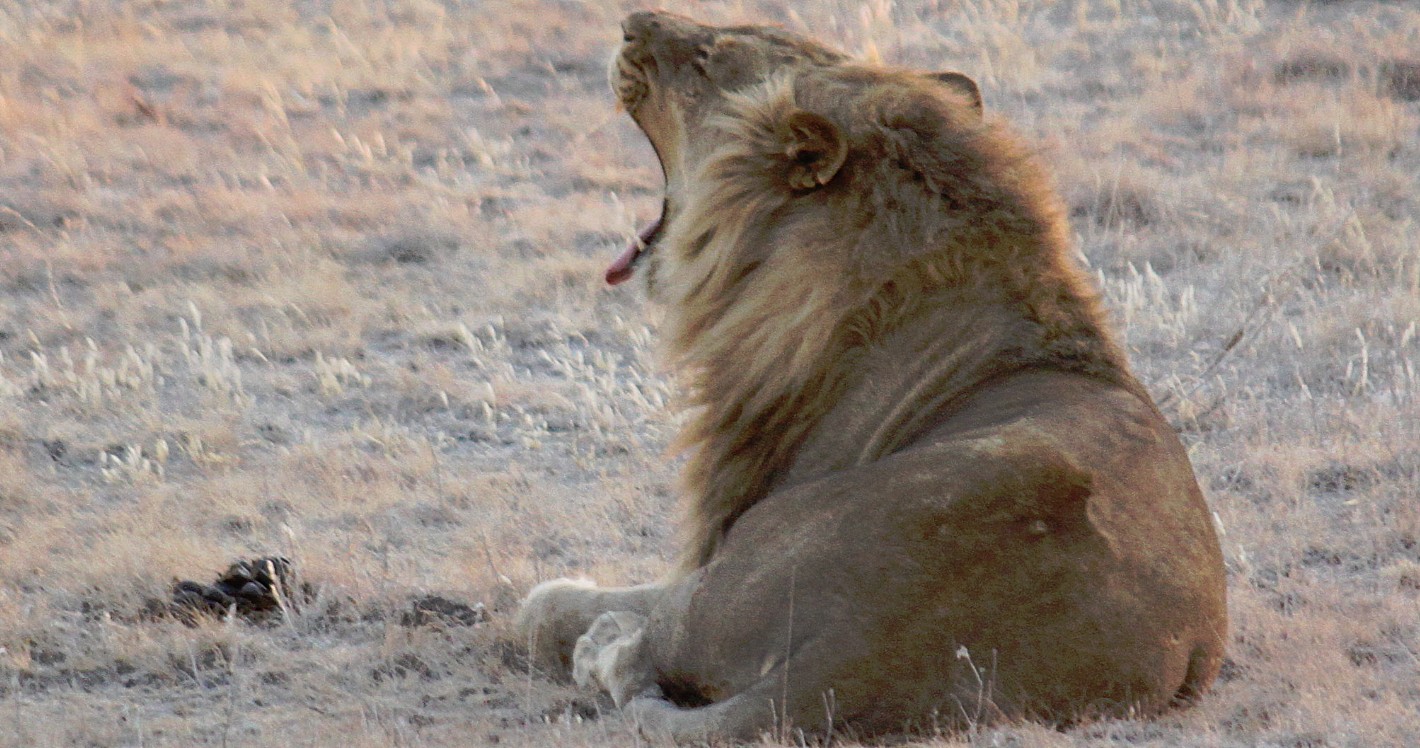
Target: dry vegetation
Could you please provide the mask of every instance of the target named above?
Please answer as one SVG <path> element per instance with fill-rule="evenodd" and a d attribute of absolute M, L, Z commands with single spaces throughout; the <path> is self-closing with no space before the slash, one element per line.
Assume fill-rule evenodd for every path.
<path fill-rule="evenodd" d="M 624 745 L 634 737 L 607 705 L 528 675 L 505 631 L 511 606 L 535 580 L 566 574 L 624 583 L 655 578 L 672 551 L 671 385 L 654 363 L 654 322 L 633 291 L 605 289 L 599 271 L 658 202 L 659 174 L 643 138 L 613 108 L 603 70 L 628 4 L 611 0 L 442 3 L 432 0 L 0 0 L 0 686 L 0 745 Z M 1203 705 L 1156 722 L 1101 722 L 1061 732 L 1024 724 L 924 740 L 931 745 L 1420 745 L 1420 147 L 1420 9 L 1403 3 L 1161 0 L 749 1 L 689 3 L 686 10 L 711 21 L 777 21 L 870 57 L 975 75 L 989 102 L 1042 145 L 1072 206 L 1081 249 L 1106 289 L 1139 371 L 1183 434 L 1224 532 L 1234 623 L 1229 666 Z M 234 557 L 287 555 L 320 595 L 276 625 L 213 621 L 193 626 L 151 615 L 175 576 L 208 581 Z M 432 595 L 487 607 L 488 622 L 410 618 L 411 606 Z"/>

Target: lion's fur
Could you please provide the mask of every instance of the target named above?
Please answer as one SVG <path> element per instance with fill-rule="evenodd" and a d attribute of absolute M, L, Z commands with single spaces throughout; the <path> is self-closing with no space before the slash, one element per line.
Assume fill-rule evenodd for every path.
<path fill-rule="evenodd" d="M 782 151 L 777 128 L 801 103 L 797 87 L 821 87 L 808 97 L 831 100 L 840 92 L 785 75 L 736 96 L 714 125 L 729 136 L 689 180 L 683 213 L 665 240 L 659 281 L 664 284 L 668 311 L 665 332 L 672 361 L 687 376 L 693 414 L 678 442 L 691 453 L 683 491 L 690 499 L 686 571 L 706 562 L 735 518 L 776 487 L 797 449 L 835 403 L 860 364 L 856 354 L 895 330 L 904 318 L 922 324 L 961 313 L 938 303 L 942 289 L 956 289 L 958 305 L 996 307 L 1002 315 L 1017 315 L 1031 324 L 1011 326 L 1012 337 L 973 354 L 994 364 L 979 372 L 981 378 L 1028 365 L 1051 365 L 1130 383 L 1125 360 L 1108 332 L 1096 290 L 1069 255 L 1068 230 L 1061 205 L 1035 158 L 1001 121 L 977 121 L 946 90 L 911 72 L 871 71 L 875 85 L 853 93 L 832 107 L 855 136 L 861 159 L 872 166 L 850 178 L 837 208 L 825 211 L 785 189 L 776 169 Z M 944 138 L 926 141 L 870 124 L 874 118 L 938 116 Z M 910 163 L 923 180 L 881 164 Z M 942 195 L 950 195 L 956 210 L 941 211 Z M 861 156 L 862 147 L 881 150 L 881 157 Z"/>
<path fill-rule="evenodd" d="M 661 583 L 618 590 L 556 581 L 533 589 L 518 618 L 537 665 L 607 689 L 645 731 L 685 740 L 752 737 L 774 723 L 819 720 L 827 693 L 835 700 L 833 719 L 867 735 L 897 731 L 932 714 L 961 725 L 961 705 L 974 698 L 979 718 L 1031 715 L 1064 722 L 1094 713 L 1153 713 L 1204 691 L 1220 669 L 1227 623 L 1222 557 L 1209 513 L 1182 445 L 1131 372 L 1109 329 L 1097 292 L 1072 253 L 1064 211 L 1035 156 L 1002 122 L 983 115 L 976 85 L 960 74 L 929 74 L 858 64 L 804 39 L 751 27 L 716 29 L 668 14 L 638 13 L 628 19 L 616 90 L 655 148 L 668 177 L 664 230 L 644 258 L 649 292 L 667 311 L 663 327 L 669 363 L 683 375 L 689 417 L 678 444 L 690 454 L 683 478 L 688 538 L 678 570 Z"/>

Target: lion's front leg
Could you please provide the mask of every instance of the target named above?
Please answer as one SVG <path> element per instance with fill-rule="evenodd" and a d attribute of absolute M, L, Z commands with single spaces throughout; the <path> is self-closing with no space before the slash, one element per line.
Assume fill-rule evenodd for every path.
<path fill-rule="evenodd" d="M 645 585 L 622 588 L 601 588 L 586 580 L 559 579 L 541 583 L 532 589 L 519 611 L 515 625 L 521 640 L 529 649 L 532 665 L 550 677 L 564 679 L 571 675 L 573 651 L 578 640 L 604 612 L 619 611 L 646 617 L 663 592 L 662 585 Z"/>

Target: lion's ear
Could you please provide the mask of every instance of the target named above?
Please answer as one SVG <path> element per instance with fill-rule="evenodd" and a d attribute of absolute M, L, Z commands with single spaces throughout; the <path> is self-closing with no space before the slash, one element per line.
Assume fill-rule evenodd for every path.
<path fill-rule="evenodd" d="M 928 74 L 928 77 L 951 88 L 962 95 L 967 99 L 978 114 L 982 113 L 984 108 L 982 96 L 979 87 L 973 79 L 959 72 L 941 72 Z"/>
<path fill-rule="evenodd" d="M 798 109 L 783 122 L 784 154 L 789 162 L 787 180 L 790 187 L 802 190 L 814 189 L 831 181 L 845 162 L 847 154 L 847 141 L 840 129 L 832 122 L 821 115 Z"/>

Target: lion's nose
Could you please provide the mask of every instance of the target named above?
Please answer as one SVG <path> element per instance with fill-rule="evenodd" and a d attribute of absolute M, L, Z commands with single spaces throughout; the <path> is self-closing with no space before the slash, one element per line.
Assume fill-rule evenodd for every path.
<path fill-rule="evenodd" d="M 630 14 L 622 23 L 624 42 L 629 43 L 647 40 L 652 32 L 659 27 L 658 14 L 650 11 L 643 11 Z"/>

